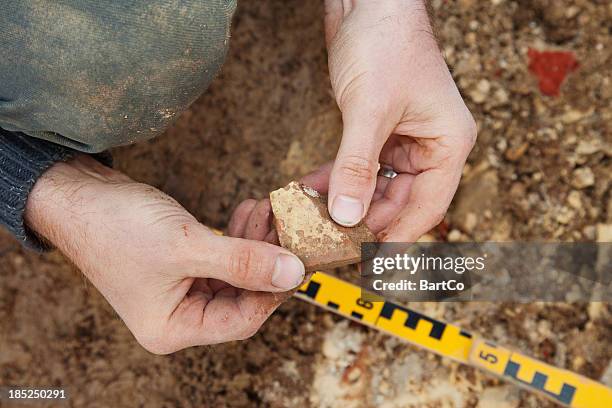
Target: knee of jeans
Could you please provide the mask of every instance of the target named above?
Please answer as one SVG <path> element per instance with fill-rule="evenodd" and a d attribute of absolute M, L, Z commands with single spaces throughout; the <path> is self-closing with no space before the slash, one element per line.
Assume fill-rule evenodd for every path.
<path fill-rule="evenodd" d="M 114 147 L 152 138 L 160 133 L 205 90 L 223 63 L 228 45 L 230 24 L 235 7 L 235 0 L 139 0 L 127 6 L 119 2 L 109 2 L 107 6 L 93 6 L 88 2 L 73 1 L 74 7 L 60 7 L 52 2 L 50 6 L 58 19 L 50 19 L 48 9 L 44 14 L 46 19 L 29 16 L 35 44 L 33 60 L 42 62 L 35 67 L 38 77 L 23 86 L 32 88 L 23 93 L 38 96 L 27 103 L 39 106 L 26 106 L 19 118 L 26 133 L 62 135 L 60 142 L 83 151 L 98 152 Z"/>

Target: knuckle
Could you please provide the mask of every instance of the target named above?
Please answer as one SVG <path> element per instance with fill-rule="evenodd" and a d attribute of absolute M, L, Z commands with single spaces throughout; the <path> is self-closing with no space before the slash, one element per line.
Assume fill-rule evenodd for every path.
<path fill-rule="evenodd" d="M 245 282 L 254 277 L 261 275 L 263 267 L 263 263 L 255 249 L 249 245 L 239 245 L 233 252 L 229 260 L 229 264 L 228 271 L 231 276 L 238 281 Z"/>
<path fill-rule="evenodd" d="M 465 128 L 464 132 L 471 146 L 473 147 L 477 139 L 477 125 L 473 117 L 470 115 L 465 126 Z"/>
<path fill-rule="evenodd" d="M 473 117 L 470 115 L 466 119 L 464 124 L 460 128 L 460 134 L 463 146 L 465 147 L 468 152 L 473 148 L 476 142 L 477 138 L 477 125 Z"/>
<path fill-rule="evenodd" d="M 377 164 L 371 160 L 362 156 L 356 155 L 349 155 L 343 159 L 339 166 L 339 171 L 345 180 L 349 185 L 360 185 L 371 182 L 374 179 L 377 167 Z"/>

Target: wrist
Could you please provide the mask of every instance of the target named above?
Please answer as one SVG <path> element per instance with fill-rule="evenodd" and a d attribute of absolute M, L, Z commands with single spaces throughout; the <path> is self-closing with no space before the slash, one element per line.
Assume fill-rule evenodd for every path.
<path fill-rule="evenodd" d="M 103 165 L 89 155 L 80 155 L 68 161 L 56 163 L 44 173 L 36 182 L 28 197 L 24 214 L 25 223 L 30 229 L 65 253 L 70 252 L 71 242 L 84 231 L 80 231 L 87 222 L 86 218 L 95 213 L 95 203 L 101 199 L 100 193 L 106 187 L 111 184 L 123 183 L 131 181 L 128 177 L 117 171 Z"/>

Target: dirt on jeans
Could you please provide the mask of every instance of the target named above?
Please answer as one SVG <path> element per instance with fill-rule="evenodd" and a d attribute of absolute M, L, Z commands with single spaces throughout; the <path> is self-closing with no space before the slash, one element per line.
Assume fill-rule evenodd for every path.
<path fill-rule="evenodd" d="M 283 305 L 251 340 L 185 350 L 169 356 L 152 356 L 142 349 L 99 293 L 58 253 L 39 255 L 24 250 L 3 231 L 0 237 L 0 385 L 66 388 L 72 407 L 174 406 L 369 407 L 498 407 L 503 399 L 508 407 L 545 407 L 553 404 L 477 370 L 454 363 L 342 319 L 293 298 Z M 611 77 L 612 49 L 609 30 L 612 8 L 608 1 L 568 0 L 432 0 L 440 44 L 459 87 L 478 122 L 479 140 L 469 159 L 460 190 L 444 222 L 430 233 L 430 239 L 454 241 L 487 240 L 538 240 L 611 241 L 612 206 L 610 200 L 612 97 Z M 209 89 L 165 134 L 154 141 L 115 150 L 116 166 L 139 181 L 149 183 L 170 194 L 207 225 L 224 228 L 234 206 L 244 199 L 265 197 L 268 192 L 333 158 L 342 131 L 341 119 L 330 90 L 323 36 L 322 2 L 284 1 L 241 2 L 235 17 L 230 52 L 222 72 Z M 609 304 L 576 302 L 519 304 L 473 303 L 421 303 L 412 306 L 548 362 L 597 379 L 612 377 L 611 358 L 612 316 Z M 539 86 L 535 68 L 528 68 L 535 51 L 564 51 L 577 62 L 556 96 L 545 95 L 551 86 Z M 356 272 L 346 270 L 338 272 L 348 278 Z"/>

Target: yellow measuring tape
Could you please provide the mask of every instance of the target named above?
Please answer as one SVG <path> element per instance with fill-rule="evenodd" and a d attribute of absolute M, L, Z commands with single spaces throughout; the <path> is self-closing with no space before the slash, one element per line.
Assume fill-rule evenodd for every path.
<path fill-rule="evenodd" d="M 454 325 L 437 320 L 413 310 L 385 300 L 370 293 L 365 299 L 377 298 L 381 300 L 373 302 L 364 299 L 364 291 L 358 286 L 321 272 L 316 272 L 309 282 L 305 283 L 294 296 L 345 317 L 395 336 L 407 342 L 427 349 L 441 355 L 462 363 L 477 367 L 569 407 L 582 408 L 599 408 L 612 407 L 612 390 L 600 383 L 569 371 L 555 367 L 484 340 Z"/>

